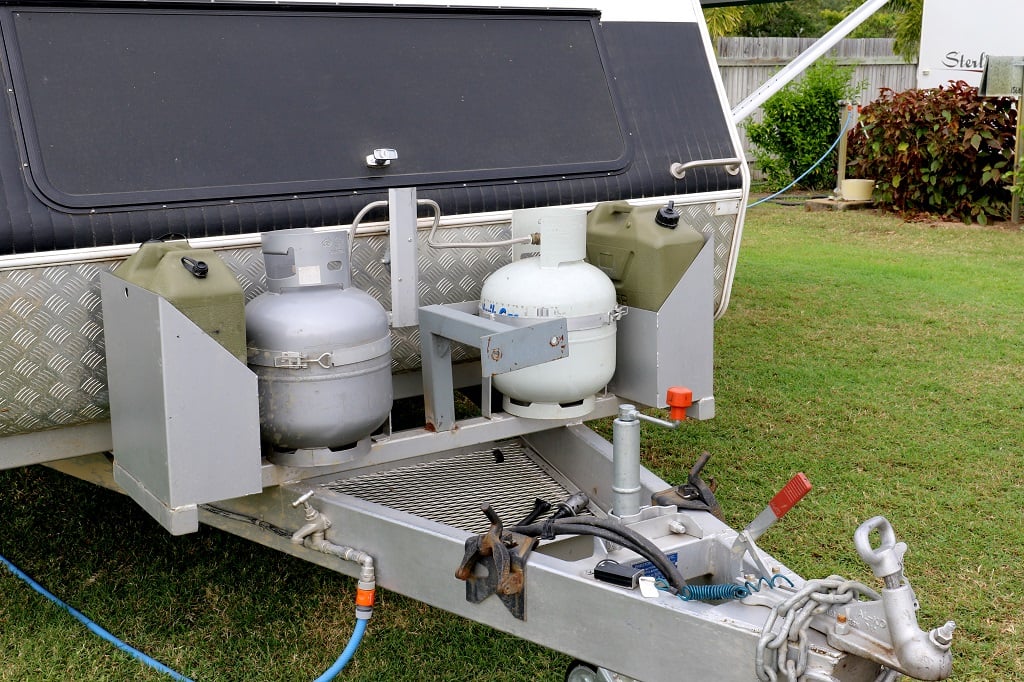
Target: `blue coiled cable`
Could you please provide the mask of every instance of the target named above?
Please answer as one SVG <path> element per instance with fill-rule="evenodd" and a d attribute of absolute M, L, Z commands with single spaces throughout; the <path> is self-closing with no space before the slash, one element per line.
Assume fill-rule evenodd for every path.
<path fill-rule="evenodd" d="M 776 574 L 769 577 L 761 576 L 755 584 L 749 581 L 745 582 L 744 587 L 746 587 L 749 593 L 759 592 L 763 584 L 770 589 L 775 589 L 777 581 L 784 580 L 790 587 L 794 587 L 794 583 L 787 576 L 780 574 Z"/>
<path fill-rule="evenodd" d="M 711 584 L 707 585 L 687 585 L 680 596 L 684 601 L 707 601 L 736 600 L 746 598 L 751 593 L 744 585 L 730 584 Z"/>
<path fill-rule="evenodd" d="M 769 577 L 762 576 L 755 582 L 747 581 L 743 584 L 731 584 L 688 585 L 676 596 L 685 601 L 714 601 L 737 600 L 743 599 L 761 590 L 762 585 L 774 590 L 778 581 L 785 581 L 790 587 L 794 586 L 793 582 L 787 577 L 781 574 L 776 574 Z M 655 583 L 660 590 L 667 591 L 669 586 L 665 581 L 660 579 Z"/>

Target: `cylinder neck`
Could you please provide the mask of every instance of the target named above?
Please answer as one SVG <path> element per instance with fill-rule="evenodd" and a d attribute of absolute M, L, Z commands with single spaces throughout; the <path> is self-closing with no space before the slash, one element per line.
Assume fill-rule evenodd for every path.
<path fill-rule="evenodd" d="M 563 208 L 537 208 L 513 211 L 514 234 L 540 233 L 540 266 L 546 268 L 557 267 L 562 264 L 584 261 L 586 254 L 586 213 L 580 210 Z"/>
<path fill-rule="evenodd" d="M 351 266 L 349 260 L 347 234 L 343 232 L 316 232 L 309 227 L 264 233 L 262 237 L 262 249 L 266 270 L 267 287 L 269 291 L 279 293 L 287 290 L 308 287 L 332 286 L 344 289 L 351 286 Z"/>

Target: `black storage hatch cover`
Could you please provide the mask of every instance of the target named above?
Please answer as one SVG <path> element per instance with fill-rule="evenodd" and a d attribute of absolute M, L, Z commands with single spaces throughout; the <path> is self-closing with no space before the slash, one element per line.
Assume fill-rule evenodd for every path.
<path fill-rule="evenodd" d="M 606 70 L 595 17 L 586 14 L 438 13 L 403 11 L 222 11 L 165 6 L 17 7 L 3 10 L 3 34 L 31 182 L 43 200 L 67 211 L 247 197 L 334 192 L 393 186 L 485 181 L 619 170 L 627 164 L 628 146 Z M 395 148 L 399 158 L 386 168 L 368 169 L 365 157 L 378 148 Z"/>

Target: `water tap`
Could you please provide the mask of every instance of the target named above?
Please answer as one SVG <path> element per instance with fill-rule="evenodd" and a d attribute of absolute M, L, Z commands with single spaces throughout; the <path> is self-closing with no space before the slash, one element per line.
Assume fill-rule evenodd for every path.
<path fill-rule="evenodd" d="M 306 523 L 291 536 L 291 543 L 302 545 L 307 537 L 312 536 L 316 539 L 322 539 L 324 532 L 332 526 L 330 520 L 311 505 L 308 501 L 313 497 L 314 493 L 311 489 L 291 503 L 295 509 L 303 505 Z"/>

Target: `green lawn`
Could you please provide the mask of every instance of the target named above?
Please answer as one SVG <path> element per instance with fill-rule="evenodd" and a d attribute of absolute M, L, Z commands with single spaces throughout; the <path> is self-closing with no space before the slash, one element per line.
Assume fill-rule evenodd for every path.
<path fill-rule="evenodd" d="M 764 205 L 749 212 L 730 310 L 716 327 L 716 419 L 671 433 L 649 428 L 643 438 L 647 465 L 675 483 L 703 449 L 715 455 L 705 472 L 719 480 L 718 495 L 730 524 L 745 525 L 795 471 L 806 471 L 816 489 L 761 541 L 763 546 L 807 578 L 837 573 L 875 584 L 851 545 L 852 532 L 862 520 L 883 513 L 910 547 L 904 566 L 921 602 L 920 620 L 926 629 L 956 619 L 955 681 L 1014 680 L 1024 676 L 1024 566 L 1024 475 L 1024 231 L 908 223 L 871 213 L 808 214 L 800 208 Z M 214 530 L 171 539 L 128 500 L 41 468 L 0 472 L 0 552 L 67 601 L 144 651 L 200 682 L 228 680 L 312 680 L 331 663 L 351 633 L 354 581 Z M 344 680 L 560 680 L 566 658 L 386 592 L 381 596 L 366 639 Z M 160 680 L 0 570 L 0 680 Z"/>

